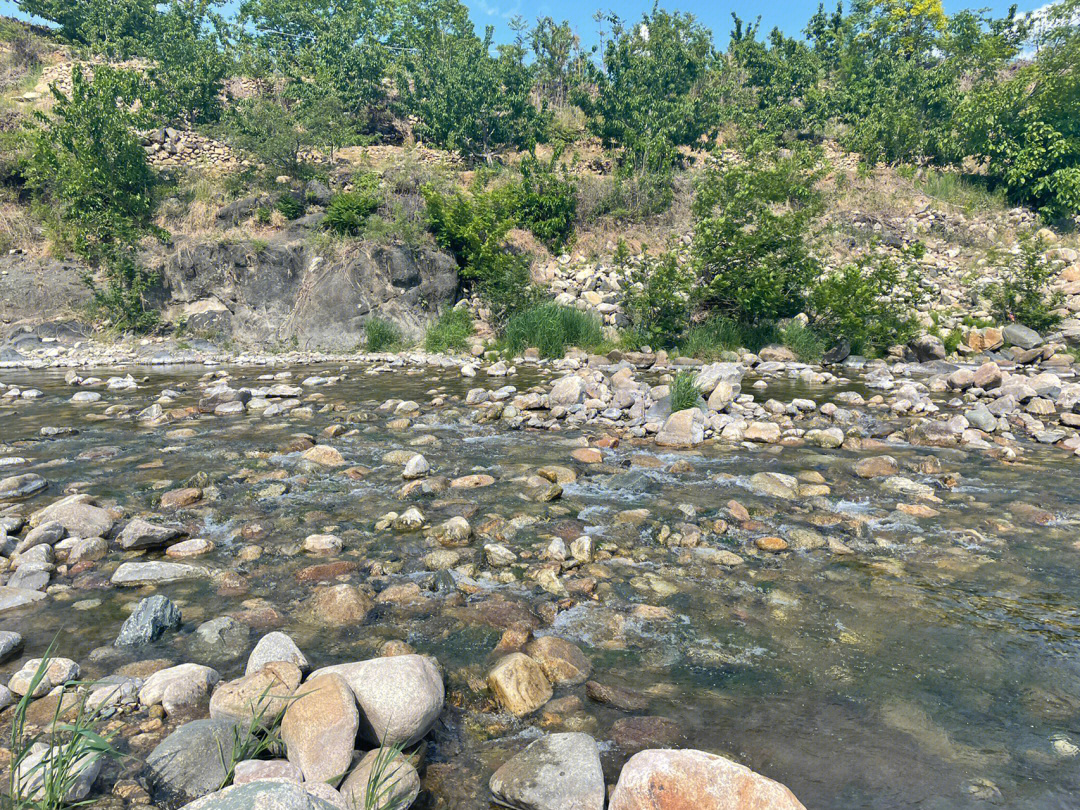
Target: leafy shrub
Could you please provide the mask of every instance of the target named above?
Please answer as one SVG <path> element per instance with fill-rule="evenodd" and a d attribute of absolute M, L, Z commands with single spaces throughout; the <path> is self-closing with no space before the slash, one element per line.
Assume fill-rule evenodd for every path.
<path fill-rule="evenodd" d="M 402 335 L 398 326 L 393 322 L 379 318 L 371 318 L 365 324 L 366 348 L 368 352 L 378 352 L 391 351 L 399 347 L 402 343 Z"/>
<path fill-rule="evenodd" d="M 630 327 L 639 337 L 642 342 L 654 347 L 670 346 L 678 339 L 688 324 L 692 278 L 689 272 L 681 266 L 674 251 L 669 251 L 654 259 L 645 251 L 638 264 L 631 269 L 623 299 L 623 308 L 630 322 Z"/>
<path fill-rule="evenodd" d="M 251 155 L 258 162 L 264 164 L 274 171 L 296 177 L 302 176 L 304 169 L 300 156 L 303 149 L 311 145 L 313 141 L 312 131 L 304 126 L 293 110 L 288 107 L 283 99 L 262 96 L 252 99 L 245 99 L 228 109 L 220 127 L 221 136 L 234 147 Z"/>
<path fill-rule="evenodd" d="M 743 161 L 722 166 L 710 165 L 701 179 L 693 206 L 695 222 L 693 248 L 698 274 L 698 296 L 708 309 L 742 322 L 753 324 L 795 315 L 803 309 L 807 290 L 819 273 L 817 260 L 811 255 L 809 233 L 823 205 L 820 193 L 813 187 L 820 174 L 819 156 L 816 150 L 797 150 L 785 153 L 751 148 Z"/>
<path fill-rule="evenodd" d="M 528 229 L 552 250 L 560 250 L 572 237 L 577 206 L 577 186 L 564 169 L 561 174 L 555 171 L 559 155 L 557 151 L 548 162 L 541 161 L 532 154 L 526 156 L 519 166 L 522 176 L 521 184 L 515 189 L 514 209 L 519 223 Z"/>
<path fill-rule="evenodd" d="M 108 56 L 124 58 L 133 55 L 152 34 L 157 3 L 152 0 L 137 0 L 121 3 L 109 0 L 17 0 L 22 12 L 57 23 L 63 36 L 71 42 L 87 46 Z"/>
<path fill-rule="evenodd" d="M 295 220 L 300 218 L 305 213 L 305 207 L 303 203 L 290 194 L 284 194 L 279 198 L 275 204 L 275 209 L 280 213 L 288 220 Z"/>
<path fill-rule="evenodd" d="M 356 236 L 362 232 L 369 216 L 375 212 L 382 205 L 377 189 L 361 188 L 356 190 L 335 195 L 328 205 L 322 226 L 341 235 Z"/>
<path fill-rule="evenodd" d="M 815 328 L 831 340 L 847 339 L 856 353 L 873 353 L 882 351 L 892 345 L 908 342 L 920 332 L 915 312 L 923 296 L 918 268 L 910 252 L 902 255 L 899 262 L 888 256 L 864 257 L 826 275 L 813 290 L 811 300 Z"/>
<path fill-rule="evenodd" d="M 264 206 L 260 206 L 256 211 L 255 217 L 258 224 L 264 225 L 268 225 L 271 223 L 272 211 L 269 207 Z"/>
<path fill-rule="evenodd" d="M 1016 322 L 1040 332 L 1056 325 L 1061 319 L 1052 311 L 1062 305 L 1063 295 L 1059 292 L 1050 293 L 1049 288 L 1053 275 L 1052 268 L 1041 258 L 1042 247 L 1036 240 L 1029 238 L 1023 241 L 1021 251 L 1004 270 L 1002 281 L 987 288 L 992 311 L 1000 323 Z"/>
<path fill-rule="evenodd" d="M 465 308 L 456 308 L 445 311 L 434 325 L 429 328 L 425 336 L 425 348 L 428 352 L 439 353 L 450 351 L 464 351 L 468 345 L 468 339 L 472 336 L 473 330 L 472 318 Z"/>
<path fill-rule="evenodd" d="M 695 407 L 700 397 L 700 392 L 696 385 L 694 372 L 685 370 L 677 373 L 670 386 L 670 409 L 672 413 Z"/>
<path fill-rule="evenodd" d="M 506 348 L 515 355 L 527 348 L 536 348 L 545 358 L 560 358 L 564 356 L 567 347 L 574 346 L 586 349 L 599 345 L 603 339 L 601 323 L 594 314 L 552 303 L 547 303 L 519 311 L 511 315 L 503 331 L 503 338 Z"/>
<path fill-rule="evenodd" d="M 943 339 L 943 344 L 945 349 L 946 355 L 951 355 L 957 352 L 960 345 L 963 341 L 963 334 L 959 328 L 953 328 L 947 333 Z"/>

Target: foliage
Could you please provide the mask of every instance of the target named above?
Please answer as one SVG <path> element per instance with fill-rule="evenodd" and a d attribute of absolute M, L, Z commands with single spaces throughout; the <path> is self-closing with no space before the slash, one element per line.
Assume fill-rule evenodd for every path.
<path fill-rule="evenodd" d="M 54 104 L 50 114 L 40 114 L 26 171 L 28 183 L 42 206 L 47 206 L 76 253 L 94 267 L 103 267 L 109 283 L 104 290 L 95 288 L 96 301 L 120 328 L 146 329 L 157 320 L 145 307 L 144 296 L 153 279 L 140 267 L 136 253 L 141 236 L 158 232 L 152 221 L 155 209 L 154 176 L 134 128 L 142 120 L 132 109 L 137 97 L 137 79 L 133 74 L 98 65 L 90 81 L 77 65 L 73 71 L 70 98 L 54 89 Z"/>
<path fill-rule="evenodd" d="M 75 699 L 74 705 L 68 699 L 76 684 L 64 684 L 47 733 L 34 736 L 27 734 L 26 717 L 33 694 L 45 676 L 51 662 L 55 641 L 49 648 L 30 681 L 28 690 L 14 707 L 11 728 L 11 759 L 9 765 L 8 805 L 16 810 L 59 810 L 69 805 L 67 798 L 85 770 L 99 758 L 119 759 L 121 755 L 113 746 L 111 736 L 101 733 L 105 720 L 104 705 L 92 709 L 87 704 L 87 694 Z M 31 765 L 40 746 L 45 746 L 47 753 Z M 73 720 L 65 720 L 73 710 Z"/>
<path fill-rule="evenodd" d="M 273 686 L 267 686 L 257 699 L 248 703 L 249 718 L 246 726 L 239 724 L 234 725 L 232 731 L 232 744 L 228 753 L 219 746 L 218 753 L 225 775 L 219 789 L 228 786 L 233 780 L 237 763 L 247 760 L 257 759 L 266 754 L 283 755 L 284 744 L 281 738 L 280 729 L 284 715 L 289 705 L 305 695 L 275 696 L 271 694 Z M 277 711 L 270 711 L 277 704 Z"/>
<path fill-rule="evenodd" d="M 751 148 L 741 162 L 709 166 L 702 177 L 693 206 L 695 223 L 693 247 L 698 281 L 697 295 L 708 310 L 751 324 L 792 316 L 802 310 L 806 292 L 819 273 L 817 260 L 811 255 L 809 234 L 822 206 L 822 198 L 814 185 L 821 172 L 817 150 L 800 149 L 788 152 Z"/>
<path fill-rule="evenodd" d="M 623 308 L 630 322 L 630 329 L 635 332 L 642 343 L 655 347 L 672 345 L 684 331 L 689 321 L 690 295 L 693 280 L 691 273 L 680 264 L 674 251 L 668 251 L 655 258 L 651 257 L 646 250 L 637 264 L 629 267 L 628 282 L 623 299 Z"/>
<path fill-rule="evenodd" d="M 374 317 L 365 322 L 366 351 L 371 352 L 393 351 L 402 344 L 402 334 L 396 323 L 380 318 Z"/>
<path fill-rule="evenodd" d="M 356 236 L 360 235 L 370 215 L 377 211 L 381 204 L 376 178 L 375 184 L 368 183 L 364 184 L 358 183 L 355 190 L 334 195 L 327 208 L 323 226 L 341 235 Z"/>
<path fill-rule="evenodd" d="M 472 318 L 467 310 L 463 308 L 453 308 L 445 311 L 439 318 L 436 323 L 429 328 L 425 336 L 424 344 L 426 351 L 433 353 L 442 353 L 450 351 L 464 351 L 468 346 L 468 339 L 472 336 L 473 330 Z"/>
<path fill-rule="evenodd" d="M 255 159 L 275 170 L 294 177 L 300 176 L 304 172 L 300 152 L 312 143 L 312 137 L 283 98 L 262 96 L 243 100 L 228 110 L 223 122 L 222 133 L 233 146 L 252 155 Z"/>
<path fill-rule="evenodd" d="M 141 43 L 146 40 L 152 29 L 156 8 L 155 0 L 130 0 L 124 3 L 113 0 L 18 0 L 19 9 L 25 14 L 42 18 L 57 24 L 62 35 L 71 42 L 87 46 L 110 57 L 126 58 L 137 52 Z"/>
<path fill-rule="evenodd" d="M 286 193 L 279 197 L 275 204 L 275 208 L 286 219 L 291 221 L 298 219 L 304 215 L 305 207 L 303 203 L 291 194 Z"/>
<path fill-rule="evenodd" d="M 688 370 L 682 370 L 675 375 L 670 386 L 670 411 L 674 413 L 698 406 L 700 392 L 695 382 L 695 373 Z"/>
<path fill-rule="evenodd" d="M 818 331 L 805 325 L 800 320 L 793 320 L 779 331 L 781 342 L 784 346 L 792 351 L 801 362 L 820 362 L 826 348 Z"/>
<path fill-rule="evenodd" d="M 988 176 L 1003 186 L 1012 201 L 1034 207 L 1048 222 L 1080 213 L 1080 0 L 1064 0 L 1051 7 L 1047 17 L 1049 24 L 1036 38 L 1038 50 L 1033 61 L 1007 73 L 991 75 L 974 87 L 960 106 L 958 122 L 966 153 L 984 160 Z"/>
<path fill-rule="evenodd" d="M 487 27 L 483 40 L 476 36 L 466 8 L 456 0 L 417 0 L 420 10 L 412 15 L 401 62 L 402 72 L 399 88 L 404 111 L 418 117 L 417 134 L 439 145 L 457 150 L 471 159 L 482 158 L 491 164 L 497 152 L 508 147 L 529 148 L 541 139 L 546 129 L 548 116 L 535 107 L 530 98 L 532 82 L 523 47 L 519 45 L 498 46 L 496 57 L 491 55 L 493 28 Z"/>
<path fill-rule="evenodd" d="M 826 275 L 813 289 L 811 300 L 815 328 L 831 340 L 847 339 L 856 353 L 879 353 L 893 345 L 906 343 L 919 334 L 919 323 L 915 313 L 923 297 L 920 272 L 911 252 L 902 254 L 899 261 L 884 255 L 866 256 Z"/>
<path fill-rule="evenodd" d="M 365 786 L 363 807 L 358 807 L 357 810 L 407 810 L 411 802 L 411 795 L 397 792 L 397 786 L 402 777 L 398 772 L 404 765 L 398 761 L 403 759 L 403 744 L 399 744 L 392 746 L 382 746 L 377 751 Z"/>
<path fill-rule="evenodd" d="M 528 34 L 528 41 L 533 53 L 533 89 L 540 97 L 557 109 L 569 103 L 571 89 L 579 86 L 584 81 L 588 64 L 588 54 L 582 52 L 579 39 L 568 21 L 557 23 L 548 15 L 538 20 L 535 26 Z"/>
<path fill-rule="evenodd" d="M 992 311 L 1000 324 L 1017 322 L 1037 331 L 1043 331 L 1057 324 L 1061 318 L 1052 311 L 1061 306 L 1063 297 L 1059 290 L 1051 293 L 1049 289 L 1054 274 L 1051 266 L 1042 259 L 1042 247 L 1038 241 L 1028 237 L 1021 245 L 1021 252 L 1013 257 L 1003 273 L 1003 280 L 990 286 L 988 292 Z"/>
<path fill-rule="evenodd" d="M 213 11 L 215 0 L 171 0 L 168 6 L 156 16 L 153 34 L 148 40 L 145 52 L 153 64 L 147 72 L 148 97 L 156 115 L 165 121 L 195 124 L 216 121 L 222 112 L 220 98 L 224 80 L 231 66 L 228 37 L 228 25 L 221 16 Z"/>
<path fill-rule="evenodd" d="M 556 152 L 548 162 L 541 161 L 533 154 L 527 155 L 519 165 L 522 176 L 521 183 L 516 186 L 513 204 L 517 220 L 552 250 L 560 250 L 572 237 L 577 208 L 577 184 L 564 169 L 561 173 L 555 171 L 560 153 Z"/>
<path fill-rule="evenodd" d="M 586 349 L 599 345 L 603 339 L 601 324 L 597 316 L 580 310 L 552 303 L 546 303 L 515 312 L 508 320 L 503 331 L 503 340 L 508 351 L 516 355 L 530 347 L 538 349 L 543 358 L 562 358 L 567 348 L 573 346 Z"/>

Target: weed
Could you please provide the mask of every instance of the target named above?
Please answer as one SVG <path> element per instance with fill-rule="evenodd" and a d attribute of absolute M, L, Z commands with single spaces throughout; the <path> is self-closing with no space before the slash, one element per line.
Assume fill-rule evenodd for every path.
<path fill-rule="evenodd" d="M 687 370 L 677 372 L 670 386 L 670 405 L 672 413 L 688 409 L 696 406 L 700 397 L 700 393 L 694 381 L 695 374 Z"/>
<path fill-rule="evenodd" d="M 510 317 L 504 330 L 503 340 L 508 351 L 517 354 L 530 347 L 538 349 L 542 357 L 562 358 L 568 346 L 590 349 L 598 345 L 603 341 L 602 327 L 599 318 L 591 313 L 552 303 L 547 303 L 521 310 Z"/>
<path fill-rule="evenodd" d="M 368 352 L 378 352 L 391 351 L 399 347 L 402 342 L 402 333 L 396 324 L 384 319 L 375 317 L 367 321 L 365 325 L 366 348 Z"/>
<path fill-rule="evenodd" d="M 472 319 L 467 310 L 461 308 L 446 310 L 434 325 L 429 328 L 426 334 L 424 344 L 427 351 L 433 353 L 441 353 L 449 351 L 464 351 L 467 347 L 467 342 L 473 331 Z"/>

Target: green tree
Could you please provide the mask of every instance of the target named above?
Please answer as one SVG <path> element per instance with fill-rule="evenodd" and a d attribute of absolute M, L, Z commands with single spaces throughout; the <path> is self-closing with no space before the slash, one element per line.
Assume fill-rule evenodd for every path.
<path fill-rule="evenodd" d="M 693 249 L 698 279 L 696 294 L 707 309 L 747 324 L 757 324 L 797 314 L 803 309 L 808 291 L 821 270 L 811 251 L 809 233 L 824 204 L 815 184 L 821 172 L 818 150 L 801 149 L 788 152 L 750 147 L 741 161 L 711 164 L 702 176 L 693 205 L 694 221 Z"/>
<path fill-rule="evenodd" d="M 533 53 L 534 85 L 539 96 L 556 108 L 568 104 L 571 88 L 578 86 L 584 78 L 588 56 L 582 51 L 579 38 L 573 31 L 568 20 L 557 23 L 548 15 L 539 19 L 528 35 L 528 43 Z"/>
<path fill-rule="evenodd" d="M 637 341 L 655 347 L 673 345 L 688 326 L 693 274 L 679 263 L 677 254 L 670 250 L 654 258 L 645 250 L 639 260 L 632 265 L 622 264 L 629 269 L 627 287 L 624 297 L 624 309 L 630 322 L 630 329 Z"/>
<path fill-rule="evenodd" d="M 96 287 L 88 275 L 87 280 L 94 288 L 96 300 L 119 327 L 141 329 L 152 325 L 157 318 L 146 307 L 144 297 L 152 279 L 138 263 L 137 244 L 144 235 L 161 232 L 152 224 L 155 206 L 153 173 L 134 128 L 146 123 L 133 109 L 139 95 L 138 79 L 134 74 L 98 65 L 91 81 L 77 65 L 73 71 L 70 98 L 54 89 L 54 104 L 49 114 L 40 114 L 27 167 L 27 181 L 40 203 L 60 226 L 61 235 L 92 268 L 102 268 L 108 283 L 104 289 Z"/>
<path fill-rule="evenodd" d="M 136 53 L 152 31 L 156 10 L 155 0 L 128 0 L 121 2 L 114 0 L 18 0 L 19 9 L 27 14 L 42 18 L 56 24 L 65 38 L 74 43 L 87 46 L 94 50 L 113 57 L 126 57 Z"/>
<path fill-rule="evenodd" d="M 409 15 L 410 29 L 406 35 L 399 86 L 404 111 L 418 118 L 417 134 L 439 145 L 459 151 L 469 158 L 482 158 L 491 164 L 497 152 L 508 147 L 529 148 L 543 138 L 549 118 L 536 109 L 530 98 L 532 79 L 524 60 L 524 48 L 518 44 L 499 46 L 496 56 L 491 54 L 493 29 L 488 26 L 483 39 L 476 36 L 466 8 L 456 0 L 415 0 Z"/>
<path fill-rule="evenodd" d="M 251 99 L 246 99 L 227 111 L 222 123 L 222 134 L 232 145 L 251 155 L 260 162 L 278 172 L 297 177 L 303 173 L 302 150 L 312 144 L 313 138 L 310 130 L 304 126 L 286 100 L 280 97 L 261 96 Z"/>

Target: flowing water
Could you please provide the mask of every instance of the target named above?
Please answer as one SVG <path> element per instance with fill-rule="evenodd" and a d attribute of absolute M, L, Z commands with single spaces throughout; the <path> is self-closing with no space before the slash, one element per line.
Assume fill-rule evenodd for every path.
<path fill-rule="evenodd" d="M 859 456 L 841 449 L 711 447 L 677 453 L 626 440 L 593 469 L 569 461 L 581 433 L 516 430 L 474 422 L 462 399 L 470 386 L 513 384 L 522 392 L 540 380 L 536 371 L 498 382 L 429 370 L 369 375 L 357 367 L 335 385 L 307 389 L 317 398 L 313 417 L 201 416 L 154 429 L 104 411 L 111 406 L 147 407 L 165 388 L 178 392 L 173 408 L 196 404 L 202 368 L 137 371 L 138 391 L 103 393 L 98 404 L 73 404 L 61 372 L 5 373 L 0 380 L 43 390 L 38 401 L 0 406 L 0 456 L 26 456 L 31 462 L 3 473 L 36 472 L 50 480 L 50 488 L 17 508 L 27 513 L 69 492 L 87 492 L 132 514 L 152 514 L 159 494 L 202 472 L 214 482 L 210 499 L 157 522 L 182 522 L 192 536 L 213 539 L 215 551 L 192 562 L 233 573 L 233 578 L 158 586 L 184 610 L 184 629 L 139 655 L 185 660 L 185 645 L 199 621 L 241 612 L 260 633 L 260 599 L 269 603 L 313 664 L 369 657 L 387 640 L 399 639 L 437 657 L 447 674 L 448 710 L 432 741 L 422 807 L 485 808 L 487 775 L 539 727 L 584 729 L 603 741 L 623 712 L 587 699 L 581 686 L 555 692 L 580 695 L 584 707 L 563 717 L 540 714 L 523 723 L 495 712 L 479 689 L 503 630 L 483 605 L 539 607 L 557 600 L 526 580 L 507 584 L 478 575 L 464 594 L 437 584 L 422 558 L 437 546 L 424 535 L 373 529 L 382 514 L 402 510 L 400 466 L 382 463 L 388 450 L 416 447 L 439 475 L 491 474 L 495 485 L 417 499 L 430 525 L 460 513 L 479 531 L 489 514 L 517 520 L 517 533 L 503 532 L 507 547 L 536 556 L 554 536 L 591 535 L 603 553 L 579 573 L 596 581 L 594 594 L 576 598 L 540 629 L 578 643 L 592 662 L 592 679 L 646 692 L 649 712 L 679 724 L 678 745 L 720 751 L 789 786 L 809 808 L 1072 808 L 1080 803 L 1080 534 L 1076 461 L 1056 450 L 1033 448 L 1010 466 L 979 452 L 889 445 L 903 475 L 933 487 L 933 517 L 916 517 L 894 510 L 901 498 L 849 470 Z M 125 555 L 117 552 L 73 579 L 57 578 L 52 598 L 0 621 L 25 635 L 27 654 L 37 654 L 60 631 L 60 653 L 80 661 L 113 640 L 131 603 L 153 589 L 113 589 L 107 577 Z M 296 574 L 316 562 L 296 548 L 306 535 L 330 529 L 346 541 L 341 558 L 360 564 L 342 580 L 383 585 L 414 581 L 426 597 L 404 605 L 379 604 L 362 626 L 328 629 L 302 608 L 314 585 Z M 660 526 L 725 518 L 731 498 L 747 507 L 757 522 L 702 541 L 741 554 L 746 564 L 726 569 L 689 550 L 659 544 Z M 279 451 L 300 432 L 314 436 L 333 423 L 358 430 L 331 440 L 349 465 L 371 468 L 361 479 L 305 467 L 298 454 Z M 755 551 L 752 538 L 801 528 L 843 541 L 856 552 L 841 556 L 826 549 L 771 555 Z M 781 502 L 753 491 L 748 477 L 763 470 L 824 479 L 830 494 Z M 525 501 L 518 478 L 544 464 L 572 465 L 580 477 L 550 504 Z M 404 431 L 387 429 L 393 415 L 377 406 L 389 398 L 416 400 L 423 410 Z M 836 391 L 771 385 L 767 396 L 827 398 Z M 613 781 L 627 753 L 610 742 L 603 745 L 606 776 Z M 266 368 L 231 369 L 233 386 L 256 386 Z M 668 607 L 672 620 L 637 618 L 631 610 L 640 604 Z M 238 564 L 237 552 L 251 541 L 264 548 L 261 558 Z M 313 374 L 339 374 L 338 366 L 293 369 L 293 383 Z M 79 433 L 46 440 L 39 434 L 45 426 L 73 426 Z M 216 664 L 226 678 L 242 673 L 242 658 Z M 645 522 L 616 521 L 618 512 L 649 509 Z M 463 558 L 479 563 L 484 540 L 475 537 Z M 867 417 L 868 431 L 885 435 L 889 426 Z M 441 408 L 428 404 L 437 393 L 448 398 Z"/>

